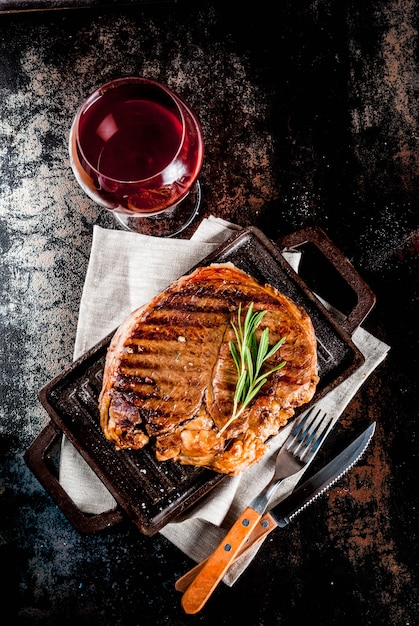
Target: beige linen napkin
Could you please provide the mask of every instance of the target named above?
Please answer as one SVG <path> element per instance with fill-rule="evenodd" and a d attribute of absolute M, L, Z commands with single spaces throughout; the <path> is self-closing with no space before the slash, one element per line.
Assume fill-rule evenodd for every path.
<path fill-rule="evenodd" d="M 173 280 L 179 277 L 223 243 L 240 227 L 215 217 L 203 220 L 190 240 L 156 238 L 127 232 L 94 227 L 91 253 L 81 301 L 74 354 L 74 359 L 80 356 L 118 326 L 128 314 L 160 292 Z M 185 517 L 169 524 L 159 532 L 197 563 L 207 557 L 216 547 L 230 526 L 252 499 L 266 485 L 273 473 L 276 452 L 288 435 L 291 424 L 270 442 L 269 451 L 258 464 L 236 477 L 228 477 L 194 508 L 186 512 Z M 68 440 L 63 436 L 60 463 L 60 483 L 74 502 L 83 512 L 97 514 L 116 507 L 116 501 Z M 369 375 L 385 357 L 389 347 L 359 327 L 353 335 L 353 340 L 365 357 L 365 363 L 350 377 L 318 403 L 332 418 L 331 429 L 356 392 Z M 224 582 L 230 587 L 250 563 L 260 545 L 236 561 L 224 577 Z M 278 502 L 291 492 L 306 469 L 285 480 L 278 489 L 274 502 Z M 291 252 L 283 256 L 298 270 L 299 254 Z"/>

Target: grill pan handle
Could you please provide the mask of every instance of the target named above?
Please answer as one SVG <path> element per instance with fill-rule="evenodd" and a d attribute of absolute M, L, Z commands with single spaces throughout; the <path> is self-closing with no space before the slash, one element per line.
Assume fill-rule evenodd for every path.
<path fill-rule="evenodd" d="M 283 252 L 290 249 L 295 249 L 307 243 L 313 244 L 331 264 L 355 294 L 357 299 L 357 303 L 341 322 L 342 327 L 351 335 L 362 322 L 374 306 L 376 301 L 375 295 L 351 263 L 335 245 L 321 228 L 317 227 L 307 227 L 278 239 L 276 242 Z M 331 306 L 335 303 L 330 302 Z"/>
<path fill-rule="evenodd" d="M 59 482 L 54 467 L 54 457 L 59 447 L 63 435 L 58 425 L 51 420 L 34 441 L 24 454 L 25 462 L 73 526 L 81 533 L 90 533 L 100 531 L 115 525 L 126 519 L 120 509 L 116 508 L 99 514 L 90 515 L 82 512 L 68 495 Z"/>

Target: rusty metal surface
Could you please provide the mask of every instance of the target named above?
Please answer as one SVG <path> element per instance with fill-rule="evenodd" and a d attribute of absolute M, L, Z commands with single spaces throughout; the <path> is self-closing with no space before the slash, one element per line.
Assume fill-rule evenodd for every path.
<path fill-rule="evenodd" d="M 417 6 L 412 0 L 284 2 L 260 3 L 179 0 L 172 2 L 112 8 L 0 14 L 0 202 L 1 289 L 0 530 L 1 597 L 13 624 L 36 626 L 63 626 L 70 623 L 93 626 L 186 625 L 173 582 L 193 565 L 190 560 L 159 534 L 147 538 L 129 521 L 96 534 L 79 534 L 24 462 L 23 454 L 50 421 L 37 396 L 38 390 L 72 361 L 80 298 L 89 257 L 93 224 L 115 229 L 114 219 L 89 202 L 72 177 L 67 154 L 68 122 L 83 96 L 104 81 L 128 73 L 155 76 L 186 97 L 200 117 L 207 144 L 201 180 L 203 194 L 202 217 L 213 214 L 244 226 L 257 225 L 272 241 L 305 227 L 320 226 L 356 268 L 376 295 L 377 303 L 362 325 L 392 348 L 387 357 L 349 404 L 317 462 L 327 459 L 358 430 L 376 420 L 377 430 L 365 457 L 330 493 L 281 533 L 273 535 L 232 589 L 222 586 L 197 620 L 201 626 L 228 626 L 240 617 L 245 626 L 303 626 L 309 606 L 311 621 L 322 626 L 403 626 L 417 624 L 419 612 L 418 359 L 418 298 L 419 246 Z M 351 296 L 335 282 L 338 304 L 351 306 Z"/>

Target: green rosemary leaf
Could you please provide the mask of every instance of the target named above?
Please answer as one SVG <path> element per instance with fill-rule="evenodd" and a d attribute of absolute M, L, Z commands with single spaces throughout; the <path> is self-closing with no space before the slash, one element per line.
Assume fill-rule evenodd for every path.
<path fill-rule="evenodd" d="M 261 334 L 257 356 L 255 369 L 257 374 L 260 370 L 265 360 L 266 356 L 269 346 L 269 331 L 266 327 Z"/>
<path fill-rule="evenodd" d="M 257 327 L 259 326 L 262 320 L 266 313 L 266 311 L 262 311 L 256 314 L 252 314 L 251 318 L 249 320 L 249 331 L 248 329 L 249 335 L 254 332 Z M 252 303 L 251 307 L 254 304 Z"/>
<path fill-rule="evenodd" d="M 263 373 L 262 375 L 255 379 L 254 384 L 257 384 L 259 380 L 263 379 L 261 378 L 266 378 L 276 371 L 277 371 L 285 366 L 286 362 L 284 361 L 279 364 L 268 371 Z"/>
<path fill-rule="evenodd" d="M 254 378 L 254 367 L 251 350 L 250 350 L 249 346 L 245 346 L 244 349 L 244 359 L 246 370 L 246 377 L 248 381 L 252 381 Z"/>
<path fill-rule="evenodd" d="M 236 345 L 232 342 L 230 342 L 229 345 L 230 351 L 232 355 L 234 361 L 239 374 L 240 374 L 240 359 Z"/>
<path fill-rule="evenodd" d="M 233 322 L 231 324 L 235 333 L 236 339 L 238 346 L 240 346 L 242 342 L 241 335 L 240 337 L 239 330 Z"/>
<path fill-rule="evenodd" d="M 247 406 L 259 392 L 262 386 L 267 382 L 267 378 L 263 377 L 260 381 L 258 385 L 255 387 L 248 393 L 244 404 Z"/>
<path fill-rule="evenodd" d="M 253 333 L 251 337 L 251 348 L 252 358 L 255 363 L 257 361 L 258 349 L 258 345 L 255 333 Z"/>
<path fill-rule="evenodd" d="M 272 357 L 283 344 L 286 340 L 286 339 L 284 336 L 282 339 L 278 341 L 266 355 L 265 360 L 267 360 Z"/>
<path fill-rule="evenodd" d="M 247 376 L 247 372 L 243 371 L 239 377 L 236 388 L 235 397 L 237 401 L 243 403 L 243 400 L 246 396 Z"/>

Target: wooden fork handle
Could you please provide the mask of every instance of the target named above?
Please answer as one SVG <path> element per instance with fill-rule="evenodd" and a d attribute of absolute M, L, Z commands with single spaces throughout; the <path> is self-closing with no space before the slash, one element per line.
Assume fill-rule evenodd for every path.
<path fill-rule="evenodd" d="M 181 601 L 183 608 L 187 614 L 194 614 L 200 611 L 233 561 L 234 561 L 241 548 L 256 526 L 262 515 L 250 507 L 247 507 L 228 532 L 224 539 L 206 561 L 196 576 L 183 595 Z"/>
<path fill-rule="evenodd" d="M 277 524 L 270 514 L 266 513 L 260 520 L 258 524 L 254 528 L 247 540 L 242 546 L 238 552 L 234 560 L 235 561 L 247 552 L 259 542 L 263 540 L 269 533 L 277 527 Z M 206 559 L 200 562 L 175 582 L 175 589 L 184 593 L 189 586 L 196 577 L 198 573 L 203 567 L 210 557 L 207 557 Z"/>

